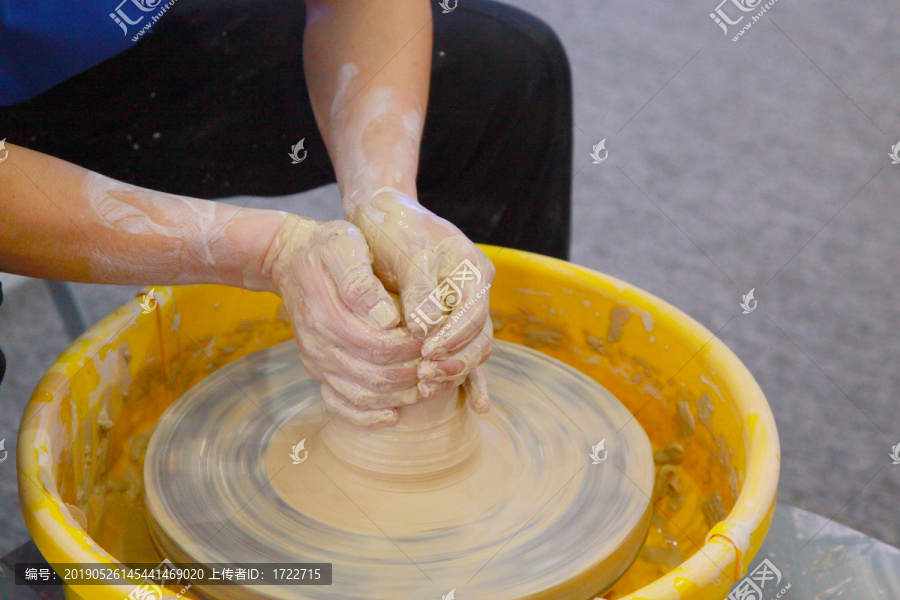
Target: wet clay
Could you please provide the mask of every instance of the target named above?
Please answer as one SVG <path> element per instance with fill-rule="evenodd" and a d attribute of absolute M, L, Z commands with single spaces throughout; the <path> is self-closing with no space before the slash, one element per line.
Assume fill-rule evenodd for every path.
<path fill-rule="evenodd" d="M 655 466 L 648 438 L 624 406 L 590 378 L 534 350 L 499 341 L 484 369 L 493 405 L 488 414 L 474 415 L 459 390 L 400 408 L 398 424 L 380 428 L 357 427 L 323 409 L 316 382 L 303 371 L 292 341 L 242 358 L 207 378 L 171 407 L 160 420 L 145 459 L 146 500 L 151 532 L 162 554 L 175 561 L 222 562 L 329 562 L 333 564 L 333 586 L 233 586 L 209 590 L 218 597 L 224 588 L 232 598 L 438 598 L 455 588 L 459 598 L 505 600 L 536 598 L 582 600 L 607 590 L 637 556 L 649 527 Z"/>

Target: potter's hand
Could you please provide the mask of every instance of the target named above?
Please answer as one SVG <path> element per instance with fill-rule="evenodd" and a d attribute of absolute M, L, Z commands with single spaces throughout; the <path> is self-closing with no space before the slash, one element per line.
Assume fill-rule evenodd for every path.
<path fill-rule="evenodd" d="M 318 222 L 289 214 L 266 258 L 266 269 L 271 275 L 273 287 L 282 297 L 289 315 L 304 366 L 321 385 L 323 399 L 327 408 L 360 425 L 394 424 L 398 417 L 395 407 L 413 403 L 417 398 L 417 371 L 422 343 L 411 335 L 407 329 L 398 327 L 400 315 L 393 301 L 372 271 L 370 250 L 358 228 L 345 221 Z"/>
<path fill-rule="evenodd" d="M 418 366 L 419 390 L 424 398 L 463 384 L 473 410 L 482 413 L 490 409 L 487 388 L 479 367 L 491 355 L 493 330 L 489 314 L 488 291 L 494 277 L 494 268 L 487 256 L 455 226 L 424 208 L 409 196 L 391 190 L 378 192 L 370 201 L 347 212 L 364 233 L 374 254 L 374 271 L 390 290 L 399 292 L 405 319 L 413 335 L 426 339 L 422 351 L 423 362 Z"/>

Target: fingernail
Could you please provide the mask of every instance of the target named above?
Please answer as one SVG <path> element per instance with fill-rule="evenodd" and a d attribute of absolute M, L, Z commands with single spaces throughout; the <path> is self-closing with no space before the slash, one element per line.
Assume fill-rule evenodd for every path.
<path fill-rule="evenodd" d="M 432 382 L 428 381 L 420 381 L 417 385 L 418 393 L 424 398 L 428 398 L 432 393 L 433 389 Z"/>
<path fill-rule="evenodd" d="M 484 414 L 490 411 L 490 401 L 487 399 L 481 399 L 472 404 L 473 411 L 479 414 Z"/>
<path fill-rule="evenodd" d="M 419 364 L 417 376 L 423 381 L 428 380 L 433 380 L 445 377 L 446 375 L 446 371 L 436 366 L 436 363 L 430 361 L 426 361 Z"/>
<path fill-rule="evenodd" d="M 405 405 L 409 405 L 414 404 L 418 401 L 420 395 L 417 384 L 417 388 L 411 388 L 405 392 L 401 394 L 399 398 L 400 402 Z"/>
<path fill-rule="evenodd" d="M 444 359 L 447 355 L 446 349 L 432 342 L 427 342 L 423 347 L 422 354 L 425 358 L 436 362 Z"/>
<path fill-rule="evenodd" d="M 422 361 L 417 368 L 417 377 L 422 381 L 430 379 L 433 377 L 433 372 L 434 368 L 433 363 L 426 361 Z"/>
<path fill-rule="evenodd" d="M 382 330 L 396 326 L 399 322 L 399 315 L 394 304 L 386 300 L 381 300 L 369 312 L 369 318 L 373 320 Z"/>
<path fill-rule="evenodd" d="M 388 410 L 384 411 L 381 411 L 378 417 L 378 423 L 383 424 L 390 424 L 396 421 L 399 416 L 397 412 L 393 410 Z"/>

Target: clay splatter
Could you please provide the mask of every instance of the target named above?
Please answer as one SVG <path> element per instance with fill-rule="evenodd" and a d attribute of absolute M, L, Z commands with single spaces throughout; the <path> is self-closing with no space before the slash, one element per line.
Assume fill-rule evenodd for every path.
<path fill-rule="evenodd" d="M 690 437 L 695 429 L 696 425 L 695 420 L 691 411 L 689 403 L 685 401 L 682 401 L 677 403 L 678 413 L 678 419 L 681 435 L 684 437 Z"/>
<path fill-rule="evenodd" d="M 626 323 L 630 316 L 630 312 L 626 308 L 618 307 L 612 310 L 610 324 L 607 336 L 607 340 L 610 342 L 618 341 L 622 335 L 622 326 Z"/>
<path fill-rule="evenodd" d="M 711 433 L 712 431 L 710 420 L 711 415 L 714 413 L 714 407 L 710 397 L 706 392 L 697 400 L 698 414 L 699 420 Z"/>
<path fill-rule="evenodd" d="M 676 442 L 675 442 L 658 451 L 654 452 L 654 462 L 658 465 L 677 465 L 682 462 L 684 455 L 684 449 L 682 445 Z"/>
<path fill-rule="evenodd" d="M 590 347 L 596 351 L 601 354 L 605 354 L 605 351 L 603 347 L 603 341 L 600 339 L 586 332 L 585 333 L 587 342 Z"/>
<path fill-rule="evenodd" d="M 722 500 L 717 491 L 715 491 L 709 501 L 702 504 L 701 508 L 705 519 L 708 526 L 711 528 L 726 518 L 727 514 L 723 504 Z"/>

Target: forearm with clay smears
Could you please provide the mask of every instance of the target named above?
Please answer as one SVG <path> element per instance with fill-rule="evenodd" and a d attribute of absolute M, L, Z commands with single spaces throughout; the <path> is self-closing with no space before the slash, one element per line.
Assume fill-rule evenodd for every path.
<path fill-rule="evenodd" d="M 477 368 L 490 355 L 492 334 L 486 294 L 472 285 L 463 286 L 460 306 L 477 296 L 484 298 L 463 316 L 461 308 L 447 316 L 428 299 L 440 282 L 466 261 L 484 275 L 480 285 L 489 287 L 494 270 L 486 256 L 453 225 L 418 204 L 415 180 L 430 77 L 432 30 L 430 5 L 425 0 L 376 2 L 337 1 L 307 2 L 309 8 L 304 47 L 304 65 L 315 115 L 336 171 L 346 218 L 361 230 L 374 254 L 374 271 L 390 291 L 399 292 L 404 315 L 410 320 L 423 313 L 424 331 L 411 324 L 414 335 L 427 337 L 419 370 L 419 392 L 425 397 L 447 392 L 462 383 L 476 411 L 488 410 L 487 388 Z M 438 333 L 441 322 L 448 321 L 452 324 Z"/>
<path fill-rule="evenodd" d="M 416 197 L 415 180 L 430 77 L 432 37 L 431 11 L 427 0 L 392 0 L 387 2 L 338 1 L 307 2 L 308 16 L 304 42 L 304 67 L 315 117 L 327 145 L 343 196 L 344 212 L 348 220 L 366 231 L 371 226 L 360 212 L 373 212 L 369 202 L 379 189 L 390 188 L 412 198 Z"/>
<path fill-rule="evenodd" d="M 272 283 L 263 271 L 263 261 L 288 215 L 279 211 L 243 209 L 225 204 L 157 192 L 120 182 L 49 156 L 7 143 L 8 157 L 0 167 L 0 270 L 33 277 L 97 283 L 148 285 L 204 283 L 217 283 L 272 291 Z"/>
<path fill-rule="evenodd" d="M 276 292 L 283 297 L 305 365 L 322 384 L 325 406 L 360 425 L 384 424 L 397 421 L 396 406 L 415 402 L 416 373 L 422 342 L 396 326 L 400 319 L 393 302 L 371 270 L 371 253 L 360 232 L 348 222 L 336 221 L 321 223 L 284 212 L 250 209 L 157 192 L 119 182 L 57 159 L 8 144 L 9 155 L 0 168 L 0 270 L 29 276 L 100 283 L 157 285 L 162 284 L 216 283 Z"/>

